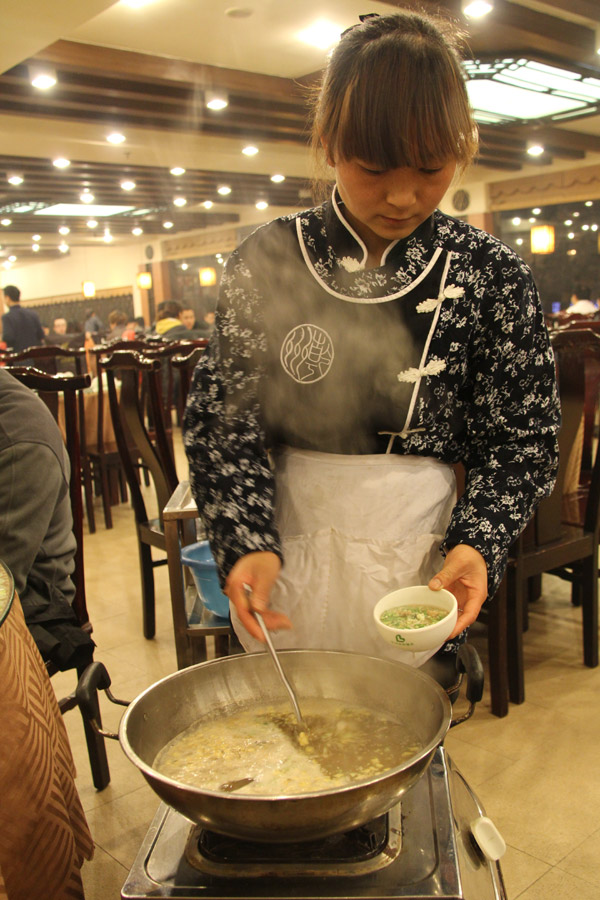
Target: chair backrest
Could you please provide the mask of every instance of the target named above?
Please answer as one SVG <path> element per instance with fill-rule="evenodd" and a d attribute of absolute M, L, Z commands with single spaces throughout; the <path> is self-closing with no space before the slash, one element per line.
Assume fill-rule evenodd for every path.
<path fill-rule="evenodd" d="M 84 347 L 68 348 L 51 345 L 31 346 L 22 352 L 10 352 L 3 357 L 3 361 L 8 365 L 17 365 L 22 362 L 31 367 L 31 361 L 35 361 L 35 367 L 50 374 L 59 374 L 60 360 L 71 362 L 75 374 L 80 375 L 86 372 L 86 352 Z"/>
<path fill-rule="evenodd" d="M 541 502 L 536 515 L 536 543 L 541 545 L 556 539 L 559 534 L 562 514 L 563 496 L 572 486 L 568 485 L 566 477 L 572 453 L 581 434 L 581 429 L 586 417 L 586 399 L 589 395 L 589 380 L 600 368 L 600 335 L 591 330 L 568 329 L 555 332 L 550 337 L 555 356 L 560 396 L 562 423 L 559 435 L 559 467 L 556 484 L 552 494 Z M 589 490 L 586 508 L 585 528 L 592 531 L 597 527 L 598 503 L 600 496 L 600 454 L 596 453 L 591 477 L 593 488 Z M 598 408 L 598 394 L 596 390 L 593 416 Z"/>
<path fill-rule="evenodd" d="M 82 391 L 90 385 L 91 379 L 89 374 L 73 375 L 54 375 L 29 367 L 8 366 L 6 370 L 30 389 L 35 391 L 46 404 L 58 423 L 59 396 L 62 395 L 64 406 L 64 420 L 65 442 L 70 462 L 70 497 L 73 520 L 73 529 L 77 545 L 75 557 L 75 568 L 72 578 L 75 588 L 73 607 L 80 626 L 90 630 L 86 599 L 83 548 L 83 508 L 81 478 L 81 448 L 79 431 L 80 421 L 78 414 L 78 397 L 82 397 Z"/>
<path fill-rule="evenodd" d="M 180 349 L 177 355 L 173 356 L 171 360 L 171 365 L 179 374 L 179 406 L 180 418 L 183 416 L 194 370 L 199 360 L 204 353 L 209 340 L 203 339 L 194 342 L 194 347 Z"/>
<path fill-rule="evenodd" d="M 162 415 L 160 381 L 161 364 L 159 359 L 145 357 L 135 351 L 119 350 L 100 358 L 101 367 L 106 373 L 111 414 L 119 455 L 130 491 L 132 504 L 137 522 L 144 522 L 148 520 L 145 502 L 140 487 L 133 458 L 134 452 L 149 471 L 155 488 L 159 517 L 162 523 L 162 512 L 178 483 Z M 145 385 L 152 412 L 155 444 L 150 438 L 146 424 L 141 398 L 142 381 Z M 115 375 L 120 381 L 120 393 L 117 388 Z"/>

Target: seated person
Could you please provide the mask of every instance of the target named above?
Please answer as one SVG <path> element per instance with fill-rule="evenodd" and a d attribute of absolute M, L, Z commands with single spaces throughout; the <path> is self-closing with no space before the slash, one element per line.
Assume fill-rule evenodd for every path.
<path fill-rule="evenodd" d="M 126 313 L 125 313 L 120 310 L 113 310 L 108 317 L 109 330 L 106 336 L 106 341 L 110 341 L 127 339 L 123 337 L 128 325 L 129 319 Z"/>
<path fill-rule="evenodd" d="M 182 320 L 183 306 L 179 301 L 173 300 L 167 300 L 158 304 L 157 311 L 157 320 L 155 326 L 155 333 L 166 340 L 173 341 L 189 340 L 194 336 Z"/>
<path fill-rule="evenodd" d="M 570 304 L 566 312 L 570 315 L 572 314 L 593 315 L 598 312 L 598 305 L 589 299 L 591 295 L 589 288 L 582 286 L 577 286 L 571 297 Z"/>
<path fill-rule="evenodd" d="M 0 368 L 0 555 L 13 574 L 16 590 L 20 597 L 26 622 L 44 660 L 53 662 L 61 671 L 92 662 L 94 642 L 79 626 L 72 606 L 75 590 L 71 577 L 76 547 L 69 494 L 70 465 L 61 432 L 47 407 L 37 395 L 4 370 Z"/>

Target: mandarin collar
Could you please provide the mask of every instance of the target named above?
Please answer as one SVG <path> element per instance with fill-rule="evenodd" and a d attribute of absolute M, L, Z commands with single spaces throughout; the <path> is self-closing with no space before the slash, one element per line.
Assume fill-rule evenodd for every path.
<path fill-rule="evenodd" d="M 335 185 L 330 200 L 325 203 L 325 224 L 328 238 L 335 251 L 339 267 L 346 272 L 355 272 L 365 269 L 368 252 L 365 244 L 347 219 L 345 213 L 345 205 Z M 434 215 L 433 213 L 408 236 L 391 242 L 382 255 L 381 266 L 400 261 L 405 257 L 409 248 L 416 243 L 429 243 L 434 235 Z"/>

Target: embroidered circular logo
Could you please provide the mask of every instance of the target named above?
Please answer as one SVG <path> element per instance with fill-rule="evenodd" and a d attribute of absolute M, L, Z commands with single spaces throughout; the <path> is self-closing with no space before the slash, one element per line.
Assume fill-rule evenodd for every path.
<path fill-rule="evenodd" d="M 282 345 L 280 357 L 284 371 L 297 382 L 303 384 L 313 383 L 322 379 L 327 375 L 333 362 L 334 354 L 333 344 L 331 338 L 323 329 L 311 324 L 302 324 L 291 330 L 286 336 Z"/>

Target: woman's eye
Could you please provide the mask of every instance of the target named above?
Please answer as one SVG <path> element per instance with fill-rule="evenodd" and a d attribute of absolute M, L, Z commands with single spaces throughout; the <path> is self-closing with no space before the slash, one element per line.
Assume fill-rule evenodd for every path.
<path fill-rule="evenodd" d="M 375 175 L 375 176 L 384 174 L 385 170 L 374 169 L 363 165 L 361 165 L 361 168 L 364 172 L 368 174 Z"/>
<path fill-rule="evenodd" d="M 427 175 L 431 175 L 439 173 L 442 169 L 443 167 L 428 168 L 422 167 L 421 167 L 419 171 L 424 174 Z"/>

